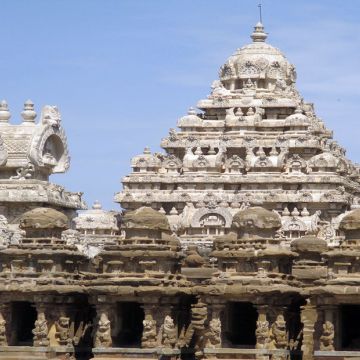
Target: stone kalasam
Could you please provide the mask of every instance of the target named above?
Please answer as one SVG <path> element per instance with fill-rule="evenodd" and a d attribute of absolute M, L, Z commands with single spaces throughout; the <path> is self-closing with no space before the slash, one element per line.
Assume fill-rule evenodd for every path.
<path fill-rule="evenodd" d="M 169 232 L 170 228 L 169 223 L 166 216 L 160 213 L 159 212 L 148 207 L 142 207 L 134 211 L 128 212 L 123 216 L 122 220 L 126 228 L 157 230 L 160 230 L 165 232 Z"/>
<path fill-rule="evenodd" d="M 346 231 L 347 230 L 360 230 L 360 209 L 355 209 L 344 216 L 341 221 L 340 224 L 339 228 Z"/>
<path fill-rule="evenodd" d="M 52 208 L 45 208 L 36 208 L 24 213 L 21 217 L 19 222 L 20 228 L 25 229 L 29 228 L 38 229 L 52 229 L 57 228 L 66 230 L 69 226 L 69 220 L 67 216 L 61 212 L 56 210 Z"/>
<path fill-rule="evenodd" d="M 292 241 L 291 244 L 291 249 L 296 252 L 300 252 L 305 253 L 307 252 L 312 253 L 321 253 L 327 251 L 328 247 L 328 246 L 325 240 L 320 239 L 315 236 L 308 235 L 298 239 Z"/>
<path fill-rule="evenodd" d="M 281 220 L 278 214 L 260 207 L 252 207 L 254 208 L 249 208 L 238 212 L 234 215 L 233 220 L 233 226 L 236 228 L 240 228 L 245 229 L 249 228 L 264 229 L 279 229 L 281 226 Z"/>

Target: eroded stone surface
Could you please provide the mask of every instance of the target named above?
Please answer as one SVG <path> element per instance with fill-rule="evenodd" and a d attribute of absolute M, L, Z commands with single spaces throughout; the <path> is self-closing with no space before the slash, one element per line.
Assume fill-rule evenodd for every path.
<path fill-rule="evenodd" d="M 123 208 L 123 212 L 105 211 L 97 201 L 91 209 L 76 213 L 85 207 L 80 193 L 72 193 L 48 181 L 51 174 L 66 171 L 69 165 L 69 156 L 59 110 L 54 106 L 44 106 L 39 124 L 35 122 L 37 115 L 32 101 L 25 101 L 21 125 L 10 124 L 11 113 L 5 100 L 0 103 L 0 359 L 20 358 L 55 359 L 240 359 L 299 359 L 356 357 L 360 348 L 360 303 L 359 298 L 360 276 L 360 196 L 359 167 L 345 157 L 345 150 L 332 139 L 332 133 L 315 113 L 313 104 L 306 102 L 297 91 L 295 69 L 280 51 L 265 42 L 267 35 L 259 22 L 251 36 L 252 42 L 237 50 L 220 69 L 219 78 L 212 83 L 210 95 L 177 121 L 180 132 L 170 128 L 168 136 L 160 141 L 165 153 L 152 153 L 148 148 L 131 160 L 132 173 L 123 179 L 123 190 L 114 198 Z"/>

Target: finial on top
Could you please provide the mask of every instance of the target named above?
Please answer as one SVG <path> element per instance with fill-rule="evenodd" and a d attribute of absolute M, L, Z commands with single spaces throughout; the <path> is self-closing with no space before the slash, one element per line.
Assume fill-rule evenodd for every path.
<path fill-rule="evenodd" d="M 267 35 L 264 31 L 264 27 L 262 23 L 263 22 L 262 17 L 262 4 L 260 3 L 258 4 L 259 12 L 259 22 L 255 25 L 254 30 L 254 31 L 251 36 L 253 42 L 263 42 L 266 40 L 267 36 Z"/>
<path fill-rule="evenodd" d="M 97 200 L 95 200 L 93 206 L 92 204 L 92 209 L 98 210 L 102 209 L 102 207 L 101 203 Z"/>
<path fill-rule="evenodd" d="M 196 115 L 196 110 L 192 107 L 190 107 L 188 111 L 188 115 Z"/>
<path fill-rule="evenodd" d="M 151 154 L 150 148 L 148 146 L 144 148 L 143 154 Z"/>
<path fill-rule="evenodd" d="M 8 108 L 8 104 L 7 104 L 6 100 L 1 100 L 0 103 L 0 122 L 5 123 L 10 119 L 11 115 L 11 114 Z"/>
<path fill-rule="evenodd" d="M 34 123 L 36 118 L 37 114 L 34 110 L 34 104 L 31 100 L 27 100 L 24 104 L 24 109 L 21 113 L 21 115 L 23 119 L 24 122 L 29 123 Z"/>
<path fill-rule="evenodd" d="M 259 12 L 259 20 L 261 24 L 262 22 L 262 4 L 260 4 L 262 3 L 258 4 Z"/>
<path fill-rule="evenodd" d="M 267 35 L 264 31 L 264 27 L 262 23 L 260 22 L 259 22 L 255 25 L 253 33 L 251 35 L 253 42 L 265 42 Z"/>

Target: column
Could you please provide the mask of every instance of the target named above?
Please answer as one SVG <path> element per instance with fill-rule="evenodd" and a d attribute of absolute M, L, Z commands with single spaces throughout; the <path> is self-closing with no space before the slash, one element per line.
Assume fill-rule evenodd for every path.
<path fill-rule="evenodd" d="M 334 343 L 335 333 L 335 321 L 334 314 L 336 307 L 333 305 L 324 305 L 322 307 L 324 316 L 323 317 L 323 321 L 319 343 L 319 349 L 322 351 L 334 351 L 335 349 Z"/>
<path fill-rule="evenodd" d="M 284 350 L 284 352 L 282 353 L 272 355 L 272 360 L 285 360 L 287 357 L 285 350 L 287 350 L 289 343 L 288 335 L 287 326 L 284 314 L 285 314 L 286 308 L 285 306 L 274 306 L 275 314 L 275 318 L 270 328 L 270 344 L 269 348 L 276 350 Z"/>
<path fill-rule="evenodd" d="M 224 308 L 224 304 L 222 303 L 211 303 L 213 304 L 209 304 L 209 309 L 211 313 L 211 319 L 209 322 L 209 333 L 208 340 L 206 346 L 206 347 L 217 348 L 221 348 L 222 346 L 222 315 Z"/>
<path fill-rule="evenodd" d="M 71 326 L 70 322 L 70 318 L 68 315 L 65 306 L 67 305 L 59 304 L 58 307 L 57 315 L 57 319 L 55 322 L 55 338 L 59 346 L 71 346 L 72 344 L 72 339 L 70 326 Z"/>
<path fill-rule="evenodd" d="M 33 330 L 32 329 L 33 335 L 33 345 L 36 347 L 45 347 L 49 346 L 48 327 L 46 318 L 45 313 L 45 305 L 42 303 L 36 303 L 37 316 L 37 320 L 35 322 L 35 326 Z"/>
<path fill-rule="evenodd" d="M 316 307 L 309 298 L 308 300 L 307 298 L 305 306 L 301 306 L 301 321 L 303 324 L 303 339 L 301 349 L 303 353 L 303 360 L 312 360 L 314 357 L 314 337 L 315 325 L 318 316 Z"/>
<path fill-rule="evenodd" d="M 109 304 L 96 304 L 97 317 L 96 330 L 94 341 L 94 348 L 108 348 L 112 346 L 111 328 L 110 315 L 110 308 Z"/>
<path fill-rule="evenodd" d="M 10 307 L 8 303 L 2 303 L 4 304 L 0 304 L 0 346 L 8 346 L 9 344 L 9 336 L 10 316 Z"/>
<path fill-rule="evenodd" d="M 256 327 L 256 349 L 264 349 L 268 348 L 269 342 L 269 323 L 267 319 L 267 309 L 268 309 L 267 305 L 255 305 L 258 313 L 258 317 Z"/>
<path fill-rule="evenodd" d="M 154 304 L 144 303 L 142 307 L 144 311 L 143 332 L 141 342 L 141 348 L 153 348 L 157 347 L 157 322 L 155 319 L 155 315 L 157 308 Z"/>
<path fill-rule="evenodd" d="M 270 340 L 269 335 L 270 335 L 268 318 L 267 317 L 268 306 L 261 304 L 254 304 L 257 310 L 258 314 L 258 318 L 256 324 L 256 344 L 255 348 L 260 350 L 261 349 L 268 349 Z M 269 355 L 259 354 L 256 354 L 256 359 L 260 360 L 264 360 L 269 359 Z"/>

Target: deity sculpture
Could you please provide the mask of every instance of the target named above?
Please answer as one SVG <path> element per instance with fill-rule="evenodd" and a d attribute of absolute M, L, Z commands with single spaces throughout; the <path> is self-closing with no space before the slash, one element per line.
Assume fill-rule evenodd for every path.
<path fill-rule="evenodd" d="M 150 316 L 149 316 L 143 320 L 143 331 L 141 343 L 143 348 L 153 348 L 157 346 L 156 321 Z"/>
<path fill-rule="evenodd" d="M 69 318 L 64 316 L 60 316 L 58 320 L 58 321 L 55 322 L 56 331 L 55 336 L 59 344 L 60 345 L 64 346 L 69 345 L 71 345 L 72 341 L 71 337 L 70 336 L 70 320 Z"/>
<path fill-rule="evenodd" d="M 278 315 L 275 321 L 272 325 L 270 331 L 270 335 L 271 347 L 275 349 L 285 349 L 287 346 L 287 340 L 286 323 L 283 315 Z"/>
<path fill-rule="evenodd" d="M 164 323 L 161 328 L 160 332 L 161 338 L 161 343 L 164 347 L 173 348 L 174 348 L 177 342 L 177 330 L 175 326 L 174 322 L 171 316 L 167 315 L 165 318 Z"/>
<path fill-rule="evenodd" d="M 47 105 L 43 107 L 42 112 L 41 119 L 42 117 L 42 123 L 48 125 L 58 128 L 60 126 L 61 120 L 61 116 L 57 106 L 55 106 Z"/>
<path fill-rule="evenodd" d="M 94 342 L 95 347 L 105 348 L 107 347 L 111 347 L 112 343 L 111 332 L 111 324 L 106 313 L 102 313 L 99 320 L 96 332 L 95 339 L 95 344 Z"/>
<path fill-rule="evenodd" d="M 256 348 L 258 349 L 262 349 L 266 348 L 269 342 L 269 322 L 267 321 L 257 321 L 256 336 L 257 341 L 256 344 Z"/>
<path fill-rule="evenodd" d="M 0 318 L 0 346 L 7 346 L 6 328 L 6 320 L 2 318 L 1 320 Z"/>
<path fill-rule="evenodd" d="M 47 321 L 46 321 L 44 312 L 39 312 L 37 319 L 35 322 L 35 326 L 33 330 L 32 329 L 33 336 L 34 346 L 48 346 L 49 344 L 48 331 Z"/>
<path fill-rule="evenodd" d="M 334 349 L 334 326 L 330 321 L 326 321 L 323 325 L 323 329 L 322 334 L 320 338 L 320 350 L 323 351 L 333 351 Z"/>
<path fill-rule="evenodd" d="M 211 348 L 220 348 L 221 346 L 221 322 L 219 318 L 215 318 L 210 321 L 209 326 L 209 330 L 207 333 L 207 338 L 206 347 Z"/>
<path fill-rule="evenodd" d="M 9 178 L 12 180 L 24 180 L 32 178 L 35 168 L 33 164 L 29 162 L 28 164 L 24 166 L 17 169 L 16 171 L 16 175 Z"/>

